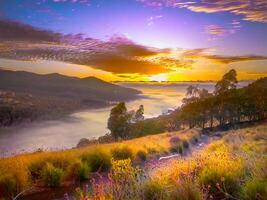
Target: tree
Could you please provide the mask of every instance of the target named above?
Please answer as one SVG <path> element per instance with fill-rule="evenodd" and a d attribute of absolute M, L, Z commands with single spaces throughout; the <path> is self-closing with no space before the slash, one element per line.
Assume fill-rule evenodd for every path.
<path fill-rule="evenodd" d="M 142 105 L 140 105 L 138 110 L 135 112 L 134 121 L 137 122 L 144 120 L 144 106 Z"/>
<path fill-rule="evenodd" d="M 220 81 L 219 80 L 215 86 L 215 94 L 221 94 L 225 93 L 230 90 L 235 89 L 236 89 L 236 84 L 238 83 L 237 79 L 237 75 L 236 70 L 232 69 L 230 71 L 226 73 Z"/>
<path fill-rule="evenodd" d="M 115 139 L 116 140 L 119 138 L 126 138 L 127 134 L 127 129 L 130 122 L 130 117 L 127 111 L 127 109 L 124 102 L 121 102 L 115 106 L 111 109 L 110 116 L 108 120 L 108 128 L 111 132 L 111 134 Z"/>

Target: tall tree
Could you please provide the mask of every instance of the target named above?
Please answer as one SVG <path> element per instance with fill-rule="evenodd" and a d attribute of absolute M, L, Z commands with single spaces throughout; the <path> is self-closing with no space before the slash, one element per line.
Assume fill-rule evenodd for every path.
<path fill-rule="evenodd" d="M 119 138 L 126 138 L 127 134 L 126 134 L 130 119 L 130 117 L 127 111 L 127 109 L 124 102 L 121 102 L 115 106 L 111 109 L 110 116 L 108 120 L 108 128 L 111 132 L 111 134 L 115 139 L 116 140 Z"/>
<path fill-rule="evenodd" d="M 236 70 L 232 69 L 224 75 L 220 81 L 219 80 L 215 86 L 215 94 L 221 94 L 225 93 L 230 90 L 235 89 L 236 89 L 236 84 L 238 83 L 237 79 L 237 75 Z"/>
<path fill-rule="evenodd" d="M 144 120 L 144 106 L 142 105 L 140 105 L 138 110 L 135 112 L 134 121 L 137 122 Z"/>

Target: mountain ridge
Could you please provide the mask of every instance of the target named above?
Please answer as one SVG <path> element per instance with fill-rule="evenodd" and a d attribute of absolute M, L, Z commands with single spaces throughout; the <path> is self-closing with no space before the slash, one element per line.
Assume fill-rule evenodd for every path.
<path fill-rule="evenodd" d="M 117 102 L 133 100 L 139 98 L 140 91 L 130 88 L 126 88 L 115 84 L 109 83 L 95 77 L 90 76 L 85 78 L 71 77 L 55 73 L 42 75 L 24 71 L 13 71 L 0 69 L 0 125 L 8 125 L 18 121 L 23 121 L 24 118 L 29 119 L 31 122 L 36 117 L 50 116 L 69 113 L 77 110 L 95 108 L 99 108 L 112 105 Z"/>

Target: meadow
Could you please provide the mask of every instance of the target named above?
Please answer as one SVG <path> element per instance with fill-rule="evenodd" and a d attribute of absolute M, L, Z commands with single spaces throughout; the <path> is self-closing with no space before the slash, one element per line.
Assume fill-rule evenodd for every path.
<path fill-rule="evenodd" d="M 113 161 L 108 183 L 107 182 L 94 184 L 92 190 L 77 190 L 76 199 L 82 200 L 97 199 L 117 199 L 174 200 L 209 200 L 213 199 L 258 200 L 267 200 L 267 194 L 267 125 L 265 124 L 237 130 L 232 130 L 220 133 L 222 138 L 216 141 L 212 142 L 203 149 L 196 152 L 191 156 L 169 161 L 167 165 L 153 169 L 151 173 L 147 174 L 138 167 L 131 166 L 131 160 Z"/>
<path fill-rule="evenodd" d="M 92 144 L 87 147 L 55 152 L 38 152 L 0 159 L 0 197 L 14 198 L 18 193 L 32 191 L 42 188 L 56 188 L 66 184 L 72 184 L 89 179 L 92 174 L 97 173 L 106 173 L 111 167 L 111 160 L 115 158 L 117 160 L 130 158 L 134 163 L 140 163 L 150 158 L 158 157 L 161 155 L 165 155 L 171 152 L 181 152 L 182 146 L 199 138 L 199 130 L 192 130 L 188 131 L 180 131 L 147 136 L 130 140 L 105 144 Z M 170 142 L 171 138 L 175 138 L 176 143 Z"/>
<path fill-rule="evenodd" d="M 125 141 L 106 144 L 95 144 L 82 148 L 59 152 L 39 152 L 0 159 L 0 186 L 1 192 L 8 200 L 20 192 L 26 189 L 33 191 L 42 188 L 57 190 L 64 185 L 91 180 L 86 187 L 77 188 L 73 197 L 72 191 L 67 191 L 65 199 L 85 200 L 90 199 L 121 199 L 170 200 L 174 199 L 189 200 L 220 199 L 229 199 L 266 200 L 267 194 L 267 123 L 263 123 L 246 128 L 213 133 L 218 139 L 212 141 L 201 149 L 186 154 L 186 148 L 195 149 L 194 144 L 200 143 L 200 130 L 192 129 L 147 136 Z M 158 160 L 159 156 L 178 154 L 183 155 L 162 161 L 165 165 L 159 164 L 152 167 L 148 165 L 151 160 Z"/>

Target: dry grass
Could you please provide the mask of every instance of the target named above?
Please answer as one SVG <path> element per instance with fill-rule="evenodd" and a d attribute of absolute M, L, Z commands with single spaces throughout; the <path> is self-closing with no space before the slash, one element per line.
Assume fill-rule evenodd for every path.
<path fill-rule="evenodd" d="M 64 151 L 54 152 L 38 152 L 29 154 L 14 156 L 16 157 L 4 158 L 0 158 L 0 178 L 5 175 L 9 175 L 13 177 L 16 184 L 16 189 L 13 193 L 17 193 L 35 184 L 35 183 L 40 177 L 40 172 L 46 163 L 51 163 L 52 165 L 65 171 L 68 169 L 71 164 L 76 162 L 84 156 L 93 152 L 102 152 L 110 156 L 111 154 L 111 150 L 117 147 L 123 146 L 127 146 L 133 152 L 134 158 L 139 151 L 143 151 L 148 153 L 163 152 L 168 151 L 170 147 L 170 138 L 174 136 L 189 140 L 193 137 L 199 134 L 198 130 L 192 130 L 188 131 L 181 131 L 147 136 L 126 141 L 119 142 L 107 144 L 96 144 L 86 147 L 78 149 L 73 149 Z M 0 189 L 1 191 L 1 184 Z"/>
<path fill-rule="evenodd" d="M 267 196 L 267 128 L 267 124 L 255 127 L 231 131 L 223 133 L 224 137 L 217 141 L 213 142 L 201 151 L 188 158 L 174 161 L 166 167 L 157 169 L 152 175 L 151 179 L 164 185 L 172 190 L 177 191 L 176 185 L 185 185 L 184 179 L 190 177 L 190 188 L 201 188 L 198 192 L 202 199 L 208 199 L 212 197 L 212 199 L 252 199 L 265 200 Z"/>

